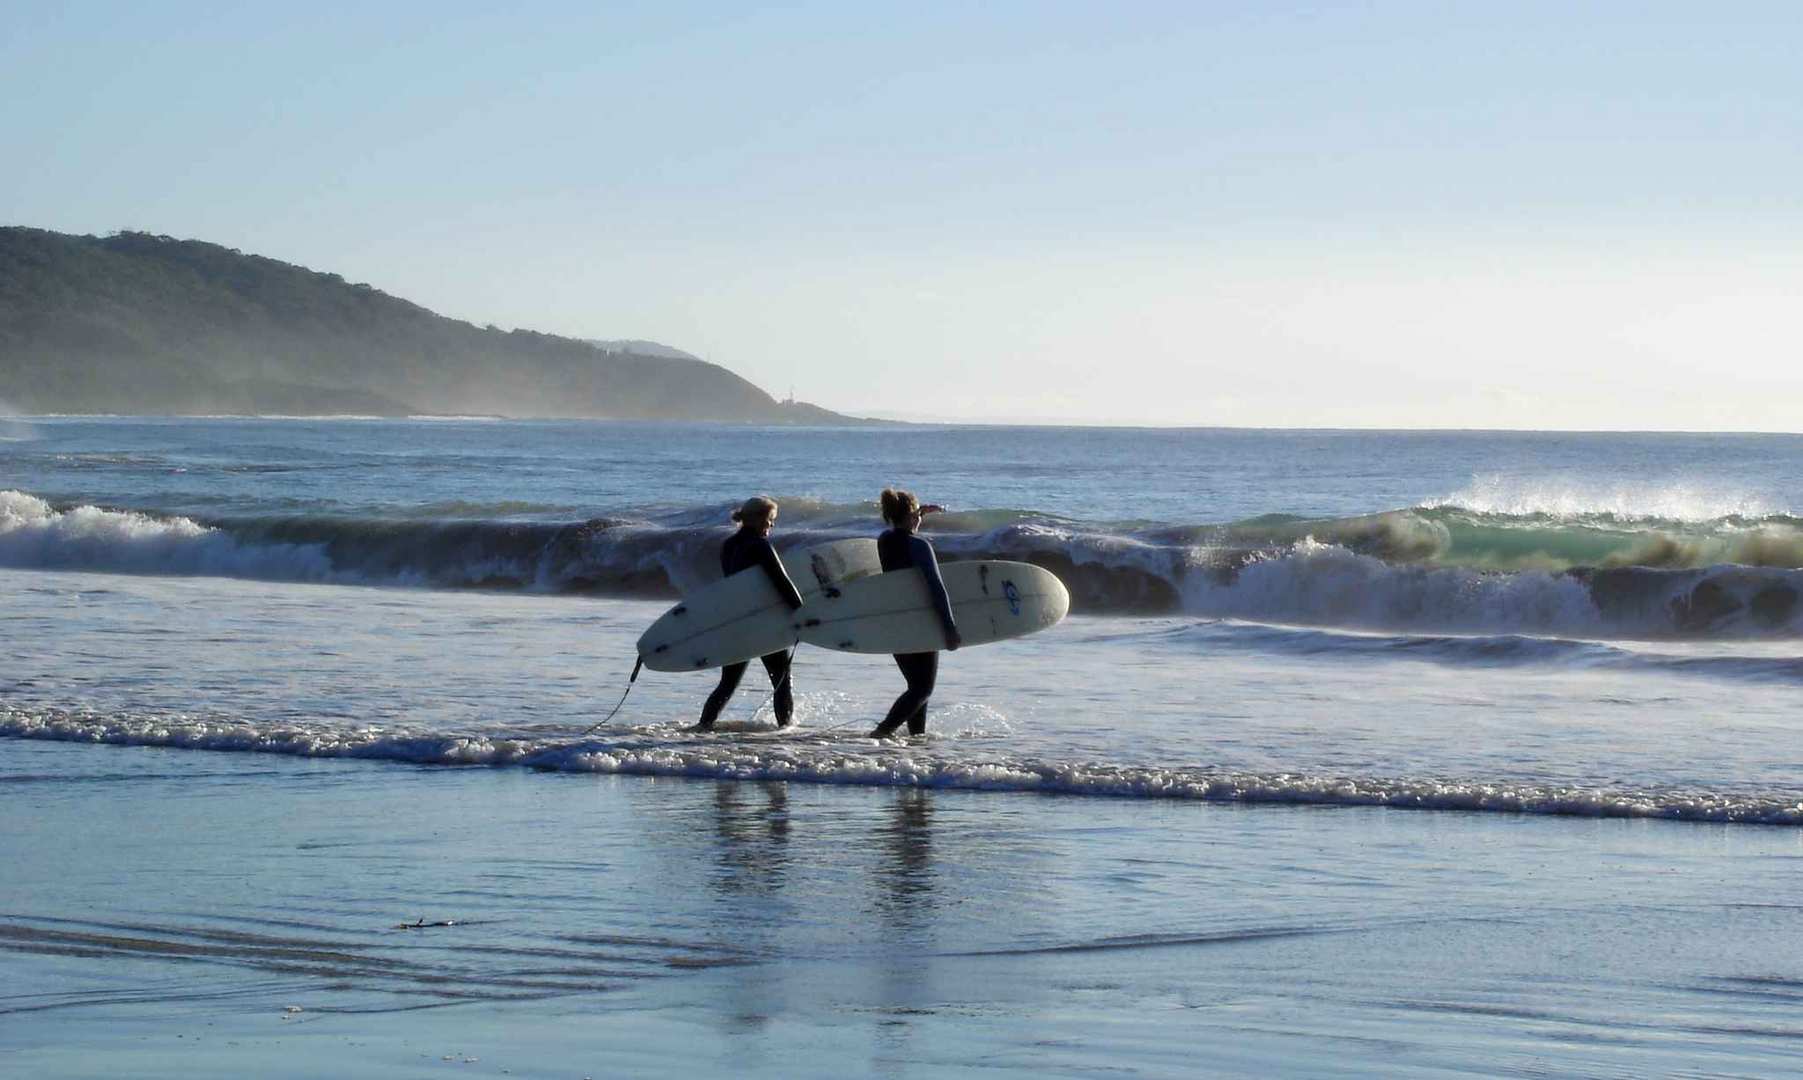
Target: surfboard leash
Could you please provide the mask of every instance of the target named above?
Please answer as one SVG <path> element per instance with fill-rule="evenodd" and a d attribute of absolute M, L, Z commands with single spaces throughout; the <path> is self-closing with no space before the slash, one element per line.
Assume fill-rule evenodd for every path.
<path fill-rule="evenodd" d="M 774 684 L 771 689 L 751 712 L 748 717 L 753 720 L 764 706 L 770 703 L 775 694 L 786 684 L 790 683 L 794 658 L 801 642 L 798 638 L 792 645 L 788 653 L 788 661 L 784 669 L 783 677 Z"/>
<path fill-rule="evenodd" d="M 606 717 L 587 728 L 581 734 L 586 735 L 591 733 L 608 723 L 618 714 L 636 682 L 637 677 L 643 667 L 644 661 L 641 656 L 637 661 L 629 677 L 628 685 L 614 708 Z"/>
<path fill-rule="evenodd" d="M 587 735 L 606 725 L 619 713 L 631 691 L 636 684 L 636 680 L 644 665 L 644 660 L 641 656 L 636 662 L 628 680 L 628 684 L 620 699 L 607 716 L 584 730 L 580 735 Z M 785 666 L 783 678 L 779 680 L 751 712 L 750 716 L 754 718 L 782 687 L 790 681 L 794 658 L 801 642 L 797 640 L 792 645 L 788 653 L 788 662 Z"/>

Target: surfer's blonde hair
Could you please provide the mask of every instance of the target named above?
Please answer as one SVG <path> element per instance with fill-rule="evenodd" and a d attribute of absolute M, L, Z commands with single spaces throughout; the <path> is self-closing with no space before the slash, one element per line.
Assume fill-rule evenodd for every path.
<path fill-rule="evenodd" d="M 764 520 L 775 516 L 778 511 L 778 505 L 776 501 L 764 495 L 755 495 L 745 500 L 740 507 L 731 513 L 731 520 L 742 523 L 747 521 Z"/>
<path fill-rule="evenodd" d="M 920 513 L 920 502 L 914 494 L 903 489 L 885 488 L 881 495 L 881 510 L 885 521 L 894 525 L 903 525 L 911 515 Z"/>

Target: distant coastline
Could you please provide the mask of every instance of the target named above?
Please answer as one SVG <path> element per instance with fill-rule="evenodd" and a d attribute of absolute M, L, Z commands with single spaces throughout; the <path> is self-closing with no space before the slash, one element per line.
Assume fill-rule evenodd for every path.
<path fill-rule="evenodd" d="M 22 227 L 0 227 L 0 410 L 20 414 L 440 417 L 684 420 L 807 425 L 885 424 L 889 421 L 846 416 L 805 402 L 780 400 L 727 369 L 669 346 L 638 340 L 583 340 L 459 321 L 342 277 L 198 241 L 128 231 L 97 238 Z"/>

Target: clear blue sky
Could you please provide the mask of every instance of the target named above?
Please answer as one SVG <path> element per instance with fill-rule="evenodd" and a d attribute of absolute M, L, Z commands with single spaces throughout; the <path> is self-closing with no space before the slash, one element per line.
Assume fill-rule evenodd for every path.
<path fill-rule="evenodd" d="M 126 227 L 208 240 L 342 274 L 460 318 L 587 337 L 651 337 L 724 363 L 769 389 L 850 411 L 952 418 L 1277 425 L 1803 429 L 1803 7 L 1790 4 L 793 4 L 770 10 L 688 4 L 51 4 L 20 0 L 0 7 L 0 222 L 99 234 Z"/>

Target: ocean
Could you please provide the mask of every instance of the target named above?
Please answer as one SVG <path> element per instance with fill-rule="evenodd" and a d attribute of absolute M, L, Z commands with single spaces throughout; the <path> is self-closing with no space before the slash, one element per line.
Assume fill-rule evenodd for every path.
<path fill-rule="evenodd" d="M 1124 1071 L 1142 1075 L 1771 1074 L 1797 1067 L 1803 928 L 1787 888 L 1803 849 L 1797 694 L 1803 686 L 1803 436 L 1770 435 L 745 426 L 436 419 L 34 417 L 0 421 L 0 847 L 11 870 L 0 887 L 0 1070 L 26 1075 L 367 1074 L 594 1075 L 672 1070 L 778 1075 Z M 684 591 L 714 578 L 729 509 L 754 492 L 779 500 L 778 551 L 877 531 L 876 494 L 894 484 L 948 507 L 926 527 L 942 559 L 1023 558 L 1066 580 L 1073 614 L 1042 635 L 945 654 L 925 738 L 866 738 L 903 683 L 889 658 L 798 650 L 796 729 L 777 730 L 756 667 L 712 734 L 690 730 L 712 678 L 644 672 L 627 690 L 637 634 Z"/>

